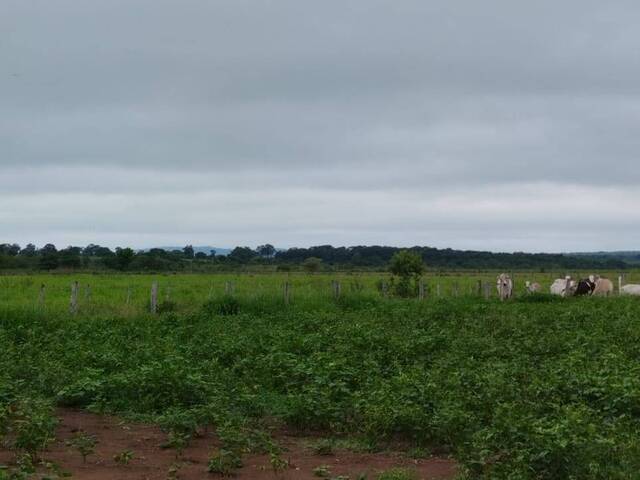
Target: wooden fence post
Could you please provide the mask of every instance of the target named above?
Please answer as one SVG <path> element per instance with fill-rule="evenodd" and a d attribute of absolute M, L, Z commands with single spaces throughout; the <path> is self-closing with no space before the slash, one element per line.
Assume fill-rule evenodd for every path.
<path fill-rule="evenodd" d="M 421 278 L 420 278 L 418 286 L 418 294 L 419 300 L 423 301 L 425 298 L 425 284 L 423 279 Z"/>
<path fill-rule="evenodd" d="M 339 281 L 335 280 L 332 281 L 332 285 L 333 295 L 335 300 L 338 300 L 341 294 L 341 286 Z"/>
<path fill-rule="evenodd" d="M 382 290 L 382 294 L 384 298 L 387 298 L 388 296 L 388 286 L 386 282 L 387 281 L 382 280 L 381 284 Z"/>
<path fill-rule="evenodd" d="M 288 281 L 284 283 L 284 301 L 285 305 L 289 305 L 290 301 L 290 285 Z"/>
<path fill-rule="evenodd" d="M 439 282 L 437 282 L 436 287 L 436 295 L 439 299 L 441 296 L 441 286 Z"/>
<path fill-rule="evenodd" d="M 158 290 L 158 283 L 159 282 L 155 281 L 152 284 L 151 290 L 150 305 L 150 309 L 151 313 L 156 314 L 157 312 Z"/>
<path fill-rule="evenodd" d="M 483 284 L 484 296 L 485 300 L 489 300 L 491 295 L 491 286 L 489 282 L 483 282 Z"/>
<path fill-rule="evenodd" d="M 454 281 L 452 286 L 453 294 L 454 297 L 458 297 L 459 295 L 459 288 L 458 281 Z"/>
<path fill-rule="evenodd" d="M 482 280 L 478 280 L 477 283 L 477 296 L 480 297 L 482 296 Z"/>
<path fill-rule="evenodd" d="M 38 303 L 41 308 L 45 306 L 46 294 L 46 289 L 45 284 L 41 284 L 40 290 L 38 298 Z"/>
<path fill-rule="evenodd" d="M 92 295 L 92 292 L 91 287 L 88 283 L 85 287 L 85 300 L 90 300 Z"/>
<path fill-rule="evenodd" d="M 132 287 L 130 286 L 128 286 L 127 291 L 126 301 L 126 305 L 128 305 L 131 303 L 132 291 Z"/>
<path fill-rule="evenodd" d="M 622 291 L 623 283 L 623 278 L 621 274 L 619 277 L 618 275 L 618 294 L 621 295 L 623 290 Z"/>
<path fill-rule="evenodd" d="M 79 286 L 78 281 L 74 281 L 76 282 L 73 282 L 71 287 L 70 308 L 70 313 L 75 314 L 77 313 L 78 305 L 78 294 Z"/>

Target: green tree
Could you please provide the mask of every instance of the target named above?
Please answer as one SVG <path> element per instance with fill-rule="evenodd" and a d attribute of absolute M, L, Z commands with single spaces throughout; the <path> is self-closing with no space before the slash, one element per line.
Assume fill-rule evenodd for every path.
<path fill-rule="evenodd" d="M 422 258 L 418 253 L 408 250 L 401 250 L 393 255 L 390 262 L 389 269 L 393 276 L 392 283 L 395 294 L 402 297 L 408 297 L 416 293 L 418 282 L 424 270 L 424 264 Z"/>
<path fill-rule="evenodd" d="M 306 259 L 305 259 L 302 265 L 305 271 L 309 272 L 310 273 L 314 273 L 320 270 L 322 265 L 322 261 L 320 258 L 314 257 L 310 257 Z"/>
<path fill-rule="evenodd" d="M 58 255 L 57 248 L 52 244 L 47 244 L 39 251 L 40 257 L 39 263 L 41 269 L 46 270 L 55 270 L 58 266 Z"/>
<path fill-rule="evenodd" d="M 119 270 L 126 270 L 132 262 L 135 256 L 135 252 L 130 248 L 117 248 L 115 257 L 116 263 L 116 268 Z"/>
<path fill-rule="evenodd" d="M 236 247 L 230 252 L 228 256 L 229 260 L 234 261 L 240 263 L 248 263 L 257 255 L 255 251 L 248 247 Z"/>
<path fill-rule="evenodd" d="M 192 259 L 194 258 L 195 254 L 195 253 L 194 249 L 192 245 L 188 245 L 183 248 L 183 253 L 185 257 L 185 258 Z"/>
<path fill-rule="evenodd" d="M 271 258 L 275 255 L 276 251 L 275 247 L 273 245 L 269 244 L 264 244 L 266 245 L 261 245 L 257 247 L 256 251 L 261 257 L 266 258 Z"/>

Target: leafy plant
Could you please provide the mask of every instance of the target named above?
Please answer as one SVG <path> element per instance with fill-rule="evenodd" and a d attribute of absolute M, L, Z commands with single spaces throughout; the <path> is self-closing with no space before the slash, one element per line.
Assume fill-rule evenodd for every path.
<path fill-rule="evenodd" d="M 76 433 L 72 439 L 66 442 L 67 446 L 73 447 L 78 450 L 81 455 L 83 459 L 83 463 L 85 463 L 88 456 L 95 453 L 95 448 L 97 444 L 97 439 L 93 436 L 81 431 Z"/>
<path fill-rule="evenodd" d="M 208 472 L 228 476 L 234 473 L 237 469 L 242 468 L 243 464 L 241 457 L 237 453 L 230 450 L 221 449 L 209 459 L 208 466 Z"/>
<path fill-rule="evenodd" d="M 58 422 L 54 415 L 52 406 L 49 401 L 36 398 L 26 398 L 22 397 L 9 407 L 9 413 L 5 415 L 5 430 L 9 433 L 13 440 L 12 444 L 15 449 L 24 451 L 36 458 L 39 451 L 44 450 L 47 446 L 55 437 L 55 428 Z"/>
<path fill-rule="evenodd" d="M 167 441 L 161 444 L 161 448 L 166 449 L 176 449 L 176 457 L 180 458 L 190 442 L 192 437 L 191 434 L 179 431 L 170 431 L 168 435 Z"/>
<path fill-rule="evenodd" d="M 417 474 L 413 471 L 405 469 L 399 468 L 393 468 L 395 469 L 388 470 L 380 474 L 377 478 L 377 480 L 417 480 Z"/>
<path fill-rule="evenodd" d="M 323 465 L 316 467 L 313 470 L 313 474 L 317 477 L 324 478 L 328 478 L 332 475 L 331 474 L 329 467 L 327 465 Z"/>
<path fill-rule="evenodd" d="M 128 465 L 134 457 L 134 453 L 130 450 L 126 450 L 119 453 L 115 455 L 114 456 L 113 458 L 116 463 L 123 465 Z"/>
<path fill-rule="evenodd" d="M 278 452 L 271 452 L 270 455 L 270 464 L 275 475 L 277 476 L 281 474 L 285 471 L 290 468 L 290 460 L 282 458 L 281 454 Z"/>
<path fill-rule="evenodd" d="M 317 442 L 314 446 L 314 454 L 322 456 L 330 456 L 334 454 L 334 442 L 330 439 L 322 439 Z"/>
<path fill-rule="evenodd" d="M 240 302 L 234 295 L 227 294 L 220 298 L 208 301 L 203 307 L 204 311 L 210 314 L 225 316 L 238 315 L 240 308 Z"/>

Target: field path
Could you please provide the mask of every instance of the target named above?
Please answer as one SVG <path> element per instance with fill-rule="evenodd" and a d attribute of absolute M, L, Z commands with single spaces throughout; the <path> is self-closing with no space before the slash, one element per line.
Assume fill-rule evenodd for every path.
<path fill-rule="evenodd" d="M 168 472 L 177 461 L 175 450 L 161 448 L 167 437 L 157 426 L 129 423 L 115 417 L 97 415 L 78 410 L 60 409 L 58 415 L 60 420 L 55 441 L 43 456 L 47 460 L 55 463 L 72 474 L 72 478 L 84 480 L 164 480 L 172 478 L 184 480 L 209 479 L 222 478 L 216 475 L 207 473 L 208 458 L 219 443 L 211 431 L 196 438 L 184 452 L 176 476 L 171 477 Z M 456 466 L 452 459 L 436 458 L 413 460 L 399 454 L 386 453 L 382 454 L 357 453 L 341 450 L 330 456 L 318 456 L 308 446 L 311 439 L 289 436 L 281 436 L 276 439 L 287 451 L 281 456 L 290 462 L 291 467 L 277 476 L 272 471 L 268 455 L 248 455 L 243 458 L 244 466 L 233 478 L 250 480 L 275 479 L 297 479 L 304 480 L 319 479 L 313 472 L 316 467 L 326 465 L 332 478 L 342 474 L 355 480 L 360 473 L 368 473 L 367 480 L 375 480 L 379 472 L 396 467 L 403 467 L 415 470 L 420 480 L 445 480 L 455 478 Z M 81 455 L 65 443 L 79 431 L 95 436 L 98 441 L 94 453 L 83 463 Z M 135 457 L 126 465 L 117 464 L 113 456 L 126 451 L 132 451 Z M 0 464 L 12 462 L 12 455 L 5 450 L 0 450 Z"/>

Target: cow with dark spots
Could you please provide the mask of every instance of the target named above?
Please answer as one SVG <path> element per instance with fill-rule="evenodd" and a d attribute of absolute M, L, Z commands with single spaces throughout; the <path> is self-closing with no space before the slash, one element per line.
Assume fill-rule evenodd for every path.
<path fill-rule="evenodd" d="M 596 286 L 595 282 L 591 281 L 591 279 L 581 279 L 578 283 L 574 295 L 579 296 L 592 295 L 593 291 L 594 291 Z"/>

